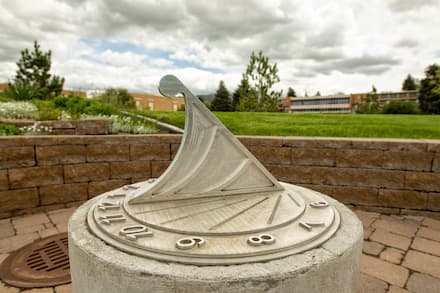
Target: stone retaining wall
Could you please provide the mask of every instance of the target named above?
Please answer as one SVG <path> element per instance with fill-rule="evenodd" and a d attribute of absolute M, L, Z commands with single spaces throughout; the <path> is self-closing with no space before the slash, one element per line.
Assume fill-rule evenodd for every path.
<path fill-rule="evenodd" d="M 384 213 L 425 215 L 439 218 L 440 212 L 440 140 L 417 140 L 310 138 L 258 137 L 240 137 L 240 139 L 272 173 L 279 180 L 300 185 L 328 194 L 345 203 L 354 206 L 360 206 L 366 210 L 376 210 Z M 127 184 L 158 176 L 167 168 L 178 149 L 181 137 L 177 135 L 108 135 L 106 136 L 47 136 L 25 137 L 0 137 L 0 218 L 8 217 L 19 214 L 73 205 L 111 189 Z"/>
<path fill-rule="evenodd" d="M 41 126 L 43 126 L 51 128 L 51 135 L 100 135 L 109 134 L 112 121 L 109 119 L 99 119 L 77 120 L 51 120 L 45 121 L 23 120 L 18 120 L 13 119 L 9 120 L 0 120 L 0 124 L 14 125 L 18 127 L 31 126 L 35 123 L 37 123 Z"/>

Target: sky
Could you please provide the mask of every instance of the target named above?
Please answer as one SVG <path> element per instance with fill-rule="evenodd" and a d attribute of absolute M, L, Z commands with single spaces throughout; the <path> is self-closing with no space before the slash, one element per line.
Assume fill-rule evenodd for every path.
<path fill-rule="evenodd" d="M 65 88 L 86 90 L 122 87 L 134 92 L 158 93 L 157 84 L 164 74 L 175 74 L 195 94 L 214 93 L 222 79 L 231 93 L 235 90 L 249 61 L 250 53 L 262 50 L 271 62 L 278 64 L 280 81 L 274 88 L 285 92 L 291 86 L 300 95 L 312 95 L 318 91 L 323 94 L 368 92 L 373 84 L 381 91 L 399 91 L 404 79 L 409 73 L 417 78 L 423 78 L 426 67 L 434 63 L 440 64 L 440 0 L 299 0 L 221 0 L 200 1 L 194 0 L 45 0 L 0 0 L 0 82 L 6 82 L 14 77 L 21 49 L 32 48 L 35 39 L 44 51 L 52 50 L 52 73 L 65 77 Z"/>

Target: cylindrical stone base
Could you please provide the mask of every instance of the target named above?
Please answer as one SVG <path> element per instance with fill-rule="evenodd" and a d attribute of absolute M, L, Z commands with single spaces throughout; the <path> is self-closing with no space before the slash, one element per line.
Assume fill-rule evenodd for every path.
<path fill-rule="evenodd" d="M 329 240 L 319 247 L 302 253 L 266 262 L 224 266 L 198 266 L 163 262 L 131 255 L 118 250 L 108 245 L 90 233 L 87 227 L 86 220 L 87 214 L 94 200 L 89 201 L 78 208 L 71 218 L 69 224 L 69 250 L 73 289 L 75 293 L 119 293 L 128 292 L 132 293 L 149 292 L 247 292 L 254 293 L 258 292 L 333 293 L 351 293 L 356 291 L 356 284 L 359 271 L 359 264 L 362 248 L 363 231 L 361 223 L 351 211 L 341 204 L 330 198 L 325 197 L 340 212 L 341 220 L 340 228 Z"/>

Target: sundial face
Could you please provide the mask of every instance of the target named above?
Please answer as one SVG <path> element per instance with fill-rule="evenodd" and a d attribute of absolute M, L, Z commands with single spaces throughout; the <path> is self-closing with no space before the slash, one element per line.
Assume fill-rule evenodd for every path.
<path fill-rule="evenodd" d="M 339 227 L 339 213 L 319 193 L 290 184 L 278 182 L 232 134 L 174 76 L 166 76 L 161 81 L 159 91 L 168 96 L 184 94 L 187 118 L 184 137 L 179 151 L 169 169 L 159 178 L 126 186 L 103 194 L 90 210 L 87 219 L 92 232 L 107 243 L 121 250 L 144 257 L 161 260 L 203 265 L 235 264 L 270 260 L 301 252 L 317 246 L 332 236 Z"/>

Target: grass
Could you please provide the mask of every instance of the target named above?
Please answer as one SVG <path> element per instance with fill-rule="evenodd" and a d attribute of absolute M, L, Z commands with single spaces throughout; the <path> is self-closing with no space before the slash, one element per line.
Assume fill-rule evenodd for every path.
<path fill-rule="evenodd" d="M 310 136 L 333 137 L 361 137 L 384 138 L 407 138 L 430 139 L 440 139 L 440 115 L 374 115 L 326 114 L 297 114 L 275 113 L 235 112 L 213 112 L 226 126 L 230 130 L 237 135 L 288 136 Z M 183 128 L 185 119 L 184 112 L 143 111 L 142 114 L 173 125 Z"/>

